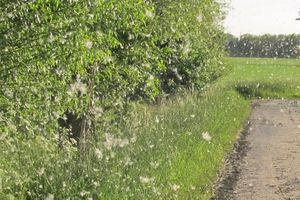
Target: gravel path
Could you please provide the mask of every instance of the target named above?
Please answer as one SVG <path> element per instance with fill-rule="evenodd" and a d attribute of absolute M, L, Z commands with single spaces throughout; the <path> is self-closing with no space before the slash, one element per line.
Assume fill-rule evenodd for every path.
<path fill-rule="evenodd" d="M 234 151 L 227 161 L 216 188 L 214 199 L 227 200 L 225 199 L 248 200 L 300 200 L 300 101 L 274 100 L 264 101 L 258 100 L 253 103 L 253 110 L 245 129 L 235 147 Z"/>

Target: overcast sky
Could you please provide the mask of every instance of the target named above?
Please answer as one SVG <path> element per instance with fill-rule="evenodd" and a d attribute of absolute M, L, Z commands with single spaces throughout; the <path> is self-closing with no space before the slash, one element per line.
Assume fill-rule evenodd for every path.
<path fill-rule="evenodd" d="M 296 33 L 300 34 L 300 21 L 294 20 L 299 17 L 298 13 L 300 10 L 300 0 L 226 0 L 230 2 L 229 14 L 225 21 L 225 27 L 226 31 L 238 36 L 242 34 L 247 33 L 255 34 L 259 35 L 267 33 L 276 34 L 285 34 Z"/>

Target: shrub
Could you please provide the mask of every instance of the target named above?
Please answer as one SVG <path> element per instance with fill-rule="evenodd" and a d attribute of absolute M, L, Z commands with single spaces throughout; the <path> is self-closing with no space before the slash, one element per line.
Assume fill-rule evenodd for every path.
<path fill-rule="evenodd" d="M 14 1 L 0 2 L 0 66 L 0 130 L 3 134 L 0 139 L 0 150 L 10 149 L 8 154 L 0 160 L 0 173 L 4 178 L 5 193 L 24 197 L 29 190 L 31 198 L 42 198 L 37 195 L 41 192 L 37 185 L 39 181 L 46 182 L 23 170 L 22 166 L 25 162 L 25 157 L 31 164 L 26 171 L 42 167 L 58 173 L 51 175 L 56 179 L 62 171 L 53 168 L 50 163 L 59 163 L 72 158 L 75 164 L 84 160 L 88 166 L 90 156 L 88 146 L 102 144 L 98 147 L 103 149 L 103 141 L 113 138 L 119 141 L 125 133 L 119 133 L 117 124 L 123 120 L 124 124 L 130 116 L 131 102 L 140 100 L 153 102 L 155 98 L 176 92 L 180 88 L 201 88 L 221 75 L 224 68 L 221 62 L 224 38 L 223 30 L 219 23 L 222 17 L 221 6 L 216 0 L 197 1 L 181 0 L 146 1 L 142 0 L 117 0 L 77 1 L 73 0 L 37 1 Z M 81 120 L 81 147 L 80 152 L 68 143 L 67 131 L 58 127 L 58 120 L 66 117 L 67 112 L 74 112 Z M 14 173 L 23 181 L 20 185 L 13 181 Z M 83 178 L 71 190 L 82 187 Z M 49 155 L 49 160 L 43 164 L 40 159 Z M 58 142 L 64 144 L 64 149 L 58 150 Z M 68 170 L 81 170 L 79 165 Z M 104 133 L 115 132 L 110 138 Z M 126 138 L 134 138 L 129 132 Z M 102 178 L 106 181 L 104 172 Z M 52 189 L 58 193 L 63 192 Z M 47 149 L 42 148 L 49 145 Z M 70 152 L 65 154 L 60 152 Z"/>

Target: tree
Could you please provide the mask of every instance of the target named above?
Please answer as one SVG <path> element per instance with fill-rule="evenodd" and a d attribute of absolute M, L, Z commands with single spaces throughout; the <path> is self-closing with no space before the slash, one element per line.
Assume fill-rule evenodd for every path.
<path fill-rule="evenodd" d="M 290 34 L 292 35 L 273 35 L 267 34 L 259 36 L 252 35 L 248 34 L 244 34 L 239 39 L 232 36 L 229 37 L 228 40 L 227 48 L 229 52 L 230 56 L 239 57 L 268 57 L 291 58 L 296 58 L 300 57 L 300 51 L 299 47 L 300 43 L 300 35 Z"/>

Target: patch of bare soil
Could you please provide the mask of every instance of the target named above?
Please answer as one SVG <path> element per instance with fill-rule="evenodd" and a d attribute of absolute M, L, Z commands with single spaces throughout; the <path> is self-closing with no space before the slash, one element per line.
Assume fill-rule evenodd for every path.
<path fill-rule="evenodd" d="M 221 174 L 218 182 L 215 187 L 215 194 L 212 200 L 225 200 L 230 199 L 243 200 L 300 200 L 300 101 L 284 100 L 270 100 L 266 101 L 258 100 L 253 103 L 253 110 L 251 115 L 240 138 L 236 144 L 233 152 L 226 161 L 224 169 Z"/>

